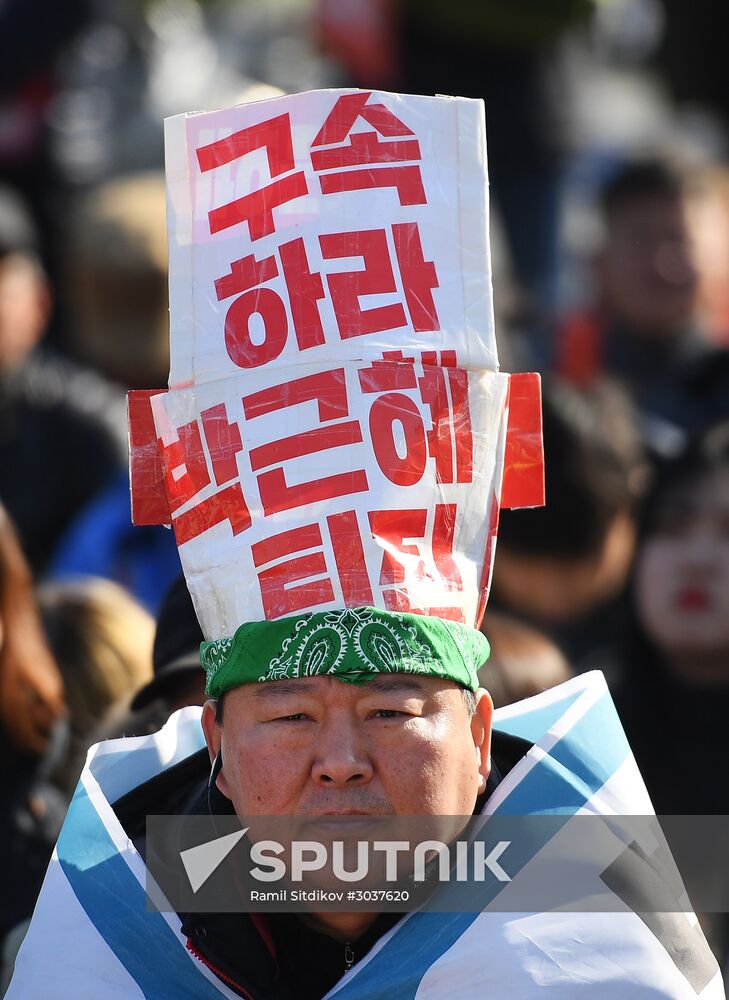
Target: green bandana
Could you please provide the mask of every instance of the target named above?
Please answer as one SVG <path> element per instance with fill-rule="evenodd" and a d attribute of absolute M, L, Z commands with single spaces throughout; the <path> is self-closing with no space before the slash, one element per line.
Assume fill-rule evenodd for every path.
<path fill-rule="evenodd" d="M 365 682 L 382 673 L 418 673 L 451 680 L 474 692 L 479 685 L 477 670 L 488 658 L 490 645 L 482 633 L 466 625 L 433 617 L 362 607 L 319 613 L 310 613 L 273 620 L 243 623 L 231 638 L 202 642 L 200 649 L 201 662 L 206 671 L 206 694 L 218 698 L 223 692 L 246 683 L 321 675 L 333 675 L 352 684 Z"/>

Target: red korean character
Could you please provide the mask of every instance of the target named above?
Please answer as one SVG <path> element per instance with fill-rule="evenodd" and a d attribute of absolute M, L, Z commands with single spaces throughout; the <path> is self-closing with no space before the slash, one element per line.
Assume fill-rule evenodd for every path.
<path fill-rule="evenodd" d="M 360 306 L 359 297 L 363 295 L 395 293 L 397 288 L 391 263 L 386 233 L 384 229 L 320 235 L 319 239 L 323 258 L 328 259 L 361 257 L 365 266 L 355 271 L 338 272 L 327 275 L 327 281 L 340 335 L 343 339 L 403 327 L 408 323 L 402 304 L 396 303 L 364 309 Z"/>
<path fill-rule="evenodd" d="M 290 119 L 287 113 L 241 130 L 197 149 L 198 162 L 202 172 L 207 172 L 241 158 L 257 149 L 266 149 L 271 178 L 277 178 L 267 185 L 227 204 L 211 210 L 208 214 L 211 233 L 216 233 L 246 221 L 248 225 L 250 239 L 254 241 L 275 232 L 273 209 L 308 193 L 308 185 L 303 171 L 294 171 L 295 163 Z"/>
<path fill-rule="evenodd" d="M 423 420 L 417 404 L 403 392 L 390 390 L 415 389 L 416 383 L 413 358 L 403 358 L 402 352 L 389 352 L 383 355 L 383 361 L 374 361 L 370 367 L 359 371 L 359 380 L 363 393 L 385 392 L 373 402 L 369 416 L 370 435 L 374 452 L 379 468 L 390 481 L 400 486 L 411 486 L 420 481 L 425 470 L 427 458 L 426 436 Z M 396 426 L 404 442 L 404 453 L 401 443 L 399 449 L 395 437 Z"/>
<path fill-rule="evenodd" d="M 428 332 L 440 329 L 439 319 L 431 290 L 440 286 L 434 262 L 425 260 L 418 225 L 413 222 L 395 224 L 392 227 L 394 244 L 407 305 L 413 329 L 417 332 Z"/>
<path fill-rule="evenodd" d="M 229 520 L 234 536 L 251 526 L 251 517 L 239 482 L 235 482 L 180 514 L 174 514 L 211 483 L 211 479 L 198 421 L 194 420 L 178 428 L 178 441 L 161 448 L 166 490 L 178 545 L 181 545 L 221 522 Z M 235 455 L 243 448 L 237 424 L 228 424 L 224 403 L 201 412 L 203 431 L 210 455 L 216 484 L 221 485 L 237 477 L 238 471 Z"/>
<path fill-rule="evenodd" d="M 279 276 L 279 269 L 275 256 L 258 261 L 253 254 L 232 262 L 230 273 L 215 280 L 216 295 L 219 301 L 238 295 L 227 310 L 224 329 L 226 349 L 231 360 L 241 368 L 252 368 L 264 365 L 277 358 L 283 350 L 288 336 L 288 317 L 283 299 L 274 289 L 260 286 Z M 303 239 L 299 238 L 282 245 L 279 249 L 299 349 L 303 350 L 324 343 L 325 338 L 317 303 L 325 295 L 321 277 L 310 270 Z M 258 316 L 263 328 L 264 338 L 257 344 L 251 336 L 251 323 L 254 316 Z"/>
<path fill-rule="evenodd" d="M 293 614 L 334 600 L 334 592 L 331 581 L 327 574 L 326 560 L 322 549 L 322 537 L 319 525 L 314 523 L 284 531 L 253 544 L 251 548 L 254 564 L 258 570 L 258 577 L 265 618 L 270 619 Z M 288 557 L 267 569 L 265 564 Z M 311 549 L 319 549 L 305 554 L 294 555 Z"/>
<path fill-rule="evenodd" d="M 264 516 L 344 495 L 367 491 L 369 482 L 363 469 L 323 477 L 300 484 L 288 485 L 282 465 L 265 472 L 259 471 L 277 463 L 334 448 L 347 446 L 363 442 L 358 420 L 345 420 L 298 433 L 252 449 L 250 459 L 252 471 L 261 473 L 257 477 Z M 320 423 L 349 414 L 344 369 L 337 369 L 299 378 L 243 397 L 244 410 L 248 420 L 282 408 L 313 400 L 317 400 Z"/>
<path fill-rule="evenodd" d="M 404 161 L 419 161 L 421 157 L 420 147 L 412 131 L 383 104 L 368 104 L 371 92 L 359 92 L 340 96 L 312 144 L 312 165 L 316 171 L 337 171 L 320 174 L 320 185 L 323 194 L 366 189 L 389 187 L 396 187 L 401 205 L 426 204 L 426 199 L 420 169 L 415 163 L 404 165 Z M 376 130 L 352 134 L 349 143 L 344 144 L 356 122 L 361 118 Z M 364 164 L 364 169 L 349 169 Z"/>
<path fill-rule="evenodd" d="M 372 534 L 385 542 L 379 583 L 383 590 L 383 599 L 387 609 L 429 614 L 463 622 L 465 617 L 460 606 L 415 608 L 405 586 L 405 562 L 398 559 L 398 552 L 410 560 L 408 580 L 423 580 L 423 590 L 427 582 L 434 582 L 431 574 L 427 572 L 422 558 L 413 566 L 414 559 L 421 556 L 421 550 L 415 539 L 425 539 L 427 511 L 422 509 L 371 511 L 369 517 Z M 432 538 L 430 546 L 440 589 L 461 592 L 463 587 L 461 575 L 453 557 L 456 510 L 456 504 L 435 504 Z"/>
<path fill-rule="evenodd" d="M 437 352 L 424 352 L 422 356 L 424 374 L 418 381 L 422 400 L 429 406 L 431 413 L 431 427 L 427 434 L 429 453 L 435 459 L 437 480 L 444 483 L 464 483 L 472 481 L 472 452 L 473 446 L 468 393 L 468 372 L 456 367 L 456 352 L 444 351 L 438 364 Z"/>
<path fill-rule="evenodd" d="M 253 560 L 257 570 L 265 618 L 270 619 L 326 604 L 336 599 L 323 548 L 321 527 L 313 523 L 281 532 L 252 545 Z M 344 604 L 348 607 L 371 605 L 373 601 L 356 511 L 348 511 L 329 516 L 326 520 Z M 274 566 L 266 567 L 266 563 L 275 562 Z"/>

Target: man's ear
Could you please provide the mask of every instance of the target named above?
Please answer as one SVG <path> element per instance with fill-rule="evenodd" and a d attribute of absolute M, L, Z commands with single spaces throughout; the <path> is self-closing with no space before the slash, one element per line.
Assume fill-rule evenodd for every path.
<path fill-rule="evenodd" d="M 476 709 L 471 720 L 471 730 L 475 748 L 479 758 L 479 771 L 481 778 L 479 785 L 479 794 L 482 794 L 485 790 L 491 768 L 490 750 L 491 742 L 493 703 L 490 695 L 486 689 L 480 687 L 475 693 Z"/>
<path fill-rule="evenodd" d="M 218 755 L 222 753 L 222 727 L 216 720 L 216 700 L 207 700 L 203 706 L 201 722 L 211 762 L 212 764 Z M 223 795 L 230 798 L 226 780 L 224 773 L 221 768 L 216 779 L 216 786 Z"/>
<path fill-rule="evenodd" d="M 215 700 L 211 699 L 204 703 L 202 711 L 201 722 L 211 762 L 211 764 L 220 750 L 222 735 L 221 727 L 216 720 L 216 704 Z"/>

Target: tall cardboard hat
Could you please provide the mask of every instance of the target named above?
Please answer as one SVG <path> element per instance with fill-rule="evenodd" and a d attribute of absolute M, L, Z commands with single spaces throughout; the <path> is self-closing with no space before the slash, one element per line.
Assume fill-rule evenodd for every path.
<path fill-rule="evenodd" d="M 170 278 L 171 366 L 168 390 L 129 394 L 133 518 L 136 524 L 172 524 L 189 589 L 209 647 L 209 674 L 230 661 L 235 637 L 246 626 L 239 649 L 261 648 L 261 631 L 250 624 L 279 620 L 287 656 L 269 659 L 260 677 L 275 677 L 306 644 L 301 622 L 333 623 L 338 636 L 377 632 L 378 622 L 398 620 L 402 655 L 415 665 L 432 643 L 420 633 L 445 621 L 472 631 L 482 618 L 489 587 L 500 506 L 532 506 L 544 503 L 539 376 L 499 373 L 492 305 L 484 110 L 481 100 L 328 90 L 276 98 L 209 113 L 185 114 L 166 120 L 166 145 Z M 336 671 L 337 652 L 326 669 Z"/>

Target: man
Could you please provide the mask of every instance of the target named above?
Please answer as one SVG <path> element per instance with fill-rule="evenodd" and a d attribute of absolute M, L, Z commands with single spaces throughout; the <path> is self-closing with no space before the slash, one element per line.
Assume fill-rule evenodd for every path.
<path fill-rule="evenodd" d="M 722 997 L 720 977 L 703 938 L 681 912 L 668 922 L 630 913 L 511 913 L 507 902 L 493 912 L 341 913 L 145 913 L 144 892 L 145 819 L 151 813 L 199 814 L 236 811 L 239 816 L 316 816 L 451 814 L 595 810 L 607 794 L 617 810 L 648 808 L 639 798 L 630 802 L 618 792 L 634 766 L 605 687 L 595 676 L 577 679 L 505 713 L 492 735 L 490 697 L 478 687 L 475 672 L 487 653 L 487 642 L 474 629 L 435 619 L 359 608 L 243 625 L 231 642 L 211 642 L 203 646 L 210 700 L 201 714 L 207 745 L 200 749 L 198 709 L 184 709 L 153 737 L 102 745 L 92 754 L 68 817 L 8 997 L 245 997 L 261 1000 L 320 998 L 336 985 L 343 998 L 442 997 L 448 981 L 463 997 L 502 996 L 513 984 L 519 996 L 533 997 L 549 983 L 564 997 Z M 584 749 L 599 734 L 599 753 L 591 759 Z M 523 860 L 509 861 L 515 887 Z M 211 764 L 218 791 L 208 795 Z M 260 681 L 274 669 L 280 679 Z M 374 641 L 365 648 L 365 627 Z"/>
<path fill-rule="evenodd" d="M 564 1000 L 577 996 L 721 996 L 718 972 L 689 922 L 671 937 L 635 914 L 515 912 L 515 902 L 487 908 L 550 870 L 547 827 L 521 846 L 505 879 L 436 885 L 426 907 L 404 916 L 314 908 L 314 912 L 251 913 L 233 875 L 235 912 L 148 911 L 142 885 L 153 886 L 157 846 L 145 820 L 155 814 L 191 817 L 235 813 L 239 820 L 302 818 L 340 828 L 385 817 L 599 812 L 648 809 L 604 683 L 598 676 L 577 679 L 503 714 L 492 745 L 492 705 L 477 679 L 489 645 L 477 628 L 487 596 L 499 508 L 543 503 L 537 379 L 498 373 L 488 262 L 483 108 L 475 101 L 322 90 L 167 122 L 172 336 L 170 390 L 130 398 L 133 509 L 137 522 L 173 524 L 189 590 L 206 640 L 200 649 L 210 703 L 174 714 L 158 734 L 100 745 L 91 751 L 16 967 L 9 997 L 131 998 L 305 1000 L 335 993 L 341 999 L 533 996 L 547 984 Z M 203 843 L 171 845 L 177 863 Z M 376 207 L 379 229 L 363 228 Z M 602 866 L 586 888 L 599 889 Z"/>
<path fill-rule="evenodd" d="M 208 672 L 208 692 L 216 696 L 203 707 L 202 718 L 208 753 L 199 755 L 194 778 L 187 778 L 185 812 L 206 812 L 209 765 L 218 761 L 214 811 L 235 811 L 241 819 L 252 816 L 443 815 L 469 815 L 484 795 L 490 773 L 491 699 L 478 684 L 476 671 L 488 655 L 488 642 L 476 630 L 438 620 L 361 608 L 320 615 L 309 615 L 242 626 L 224 662 L 219 664 L 217 643 L 202 646 Z M 327 912 L 269 917 L 264 927 L 255 915 L 194 914 L 183 916 L 182 927 L 191 951 L 242 995 L 320 998 L 339 980 L 346 969 L 364 956 L 380 936 L 399 920 L 399 914 Z M 304 626 L 309 648 L 345 635 L 345 655 L 335 674 L 324 672 L 259 683 L 274 657 Z M 140 836 L 150 802 L 161 813 L 166 802 L 181 801 L 179 775 L 169 772 L 126 796 L 115 808 L 130 836 Z M 499 740 L 506 769 L 521 756 L 528 743 L 502 735 Z M 366 668 L 363 672 L 363 648 L 353 633 L 364 626 L 369 630 Z M 274 940 L 276 960 L 262 948 L 262 937 Z"/>
<path fill-rule="evenodd" d="M 702 329 L 697 307 L 698 273 L 688 218 L 690 202 L 687 181 L 666 162 L 651 159 L 623 165 L 605 185 L 600 194 L 599 210 L 605 233 L 593 264 L 596 293 L 595 307 L 566 317 L 558 334 L 556 370 L 578 385 L 593 387 L 601 375 L 608 375 L 622 382 L 640 412 L 644 439 L 660 454 L 673 454 L 685 433 L 691 433 L 727 415 L 728 353 L 711 344 Z"/>

